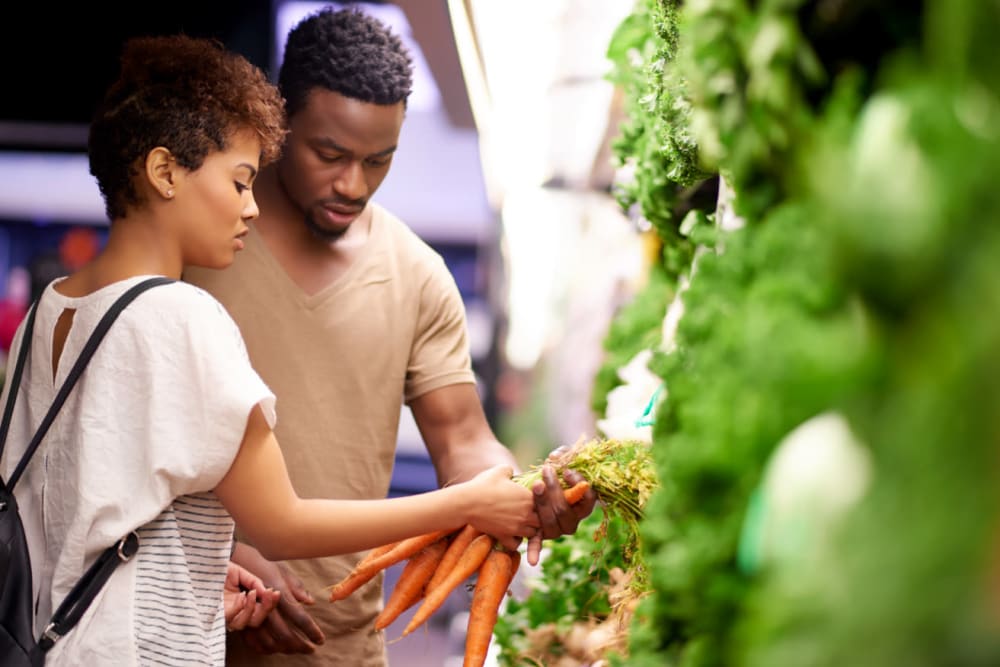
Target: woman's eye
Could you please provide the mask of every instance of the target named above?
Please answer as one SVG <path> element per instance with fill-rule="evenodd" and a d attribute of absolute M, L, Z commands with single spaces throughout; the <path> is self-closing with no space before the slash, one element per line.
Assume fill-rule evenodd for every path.
<path fill-rule="evenodd" d="M 242 194 L 250 189 L 249 186 L 238 181 L 234 181 L 235 186 L 238 193 Z"/>

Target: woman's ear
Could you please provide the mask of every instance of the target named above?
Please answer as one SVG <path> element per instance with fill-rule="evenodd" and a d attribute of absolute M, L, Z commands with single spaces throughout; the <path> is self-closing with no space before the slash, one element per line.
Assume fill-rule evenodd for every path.
<path fill-rule="evenodd" d="M 164 198 L 169 200 L 173 198 L 178 166 L 171 152 L 166 147 L 158 146 L 147 154 L 145 162 L 145 175 L 151 186 Z"/>

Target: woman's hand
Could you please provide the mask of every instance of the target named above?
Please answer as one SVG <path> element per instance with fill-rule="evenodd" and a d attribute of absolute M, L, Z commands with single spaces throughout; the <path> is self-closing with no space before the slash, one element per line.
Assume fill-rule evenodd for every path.
<path fill-rule="evenodd" d="M 508 465 L 496 465 L 480 473 L 464 484 L 468 490 L 470 517 L 468 522 L 483 532 L 493 536 L 508 550 L 516 550 L 524 537 L 534 536 L 541 524 L 535 510 L 534 496 L 530 490 L 511 480 L 513 469 Z"/>
<path fill-rule="evenodd" d="M 277 592 L 283 592 L 274 610 L 266 616 L 262 623 L 247 628 L 242 634 L 243 642 L 256 652 L 263 654 L 281 653 L 292 654 L 309 654 L 314 652 L 317 645 L 322 644 L 326 638 L 304 605 L 312 605 L 314 601 L 299 579 L 286 570 L 281 564 L 268 561 L 255 549 L 247 544 L 237 543 L 233 558 L 260 576 L 260 580 Z"/>
<path fill-rule="evenodd" d="M 277 605 L 281 597 L 280 593 L 265 586 L 261 579 L 236 563 L 229 561 L 223 592 L 224 612 L 227 630 L 231 631 L 242 630 L 248 627 L 258 627 Z"/>

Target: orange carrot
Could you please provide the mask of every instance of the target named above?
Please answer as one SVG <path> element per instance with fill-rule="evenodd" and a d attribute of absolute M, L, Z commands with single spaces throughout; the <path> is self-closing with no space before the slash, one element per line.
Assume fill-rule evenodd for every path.
<path fill-rule="evenodd" d="M 507 552 L 511 558 L 513 562 L 513 566 L 510 575 L 510 579 L 508 582 L 508 589 L 514 578 L 519 568 L 521 561 L 521 553 L 517 551 L 512 552 Z M 509 593 L 509 590 L 505 589 L 505 592 Z"/>
<path fill-rule="evenodd" d="M 352 569 L 352 573 L 367 568 L 373 560 L 384 555 L 397 546 L 401 542 L 395 541 L 372 549 L 363 557 L 358 561 Z M 332 590 L 336 584 L 328 586 L 323 590 Z"/>
<path fill-rule="evenodd" d="M 422 603 L 402 633 L 405 637 L 427 620 L 444 602 L 449 594 L 477 570 L 493 549 L 495 539 L 485 533 L 475 538 L 468 546 L 455 566 L 439 584 L 432 590 L 428 591 Z"/>
<path fill-rule="evenodd" d="M 401 541 L 396 541 L 375 548 L 371 550 L 359 561 L 355 567 L 365 567 L 374 559 L 382 556 L 398 545 Z"/>
<path fill-rule="evenodd" d="M 389 626 L 399 615 L 417 602 L 423 597 L 426 585 L 435 571 L 442 557 L 448 548 L 449 544 L 445 539 L 439 539 L 410 558 L 400 575 L 393 590 L 380 614 L 376 617 L 374 625 L 376 630 L 381 630 Z"/>
<path fill-rule="evenodd" d="M 343 579 L 331 588 L 330 601 L 342 600 L 373 578 L 382 570 L 406 559 L 454 531 L 450 530 L 441 530 L 401 540 L 397 545 L 387 552 L 368 561 L 363 567 L 357 566 Z"/>
<path fill-rule="evenodd" d="M 468 523 L 463 529 L 456 534 L 427 585 L 427 591 L 432 590 L 438 586 L 445 577 L 454 567 L 469 544 L 483 533 Z"/>
<path fill-rule="evenodd" d="M 590 482 L 583 480 L 564 490 L 564 496 L 568 504 L 572 505 L 580 501 L 590 487 Z"/>
<path fill-rule="evenodd" d="M 480 568 L 472 599 L 468 621 L 463 667 L 483 667 L 498 616 L 499 607 L 508 589 L 520 562 L 520 553 L 494 550 L 489 555 Z"/>

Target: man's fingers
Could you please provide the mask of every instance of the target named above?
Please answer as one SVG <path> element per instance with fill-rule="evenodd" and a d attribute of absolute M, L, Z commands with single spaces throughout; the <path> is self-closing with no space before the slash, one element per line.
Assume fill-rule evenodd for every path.
<path fill-rule="evenodd" d="M 519 537 L 515 537 L 511 538 L 499 539 L 497 540 L 507 551 L 516 551 L 519 547 L 523 538 Z"/>
<path fill-rule="evenodd" d="M 528 563 L 532 566 L 537 566 L 539 561 L 542 547 L 542 538 L 541 534 L 537 534 L 529 539 L 527 547 L 526 555 Z"/>
<path fill-rule="evenodd" d="M 535 500 L 535 508 L 540 524 L 539 533 L 545 538 L 550 538 L 556 536 L 557 523 L 555 511 L 552 507 L 546 485 L 542 480 L 534 484 L 532 488 Z"/>
<path fill-rule="evenodd" d="M 276 610 L 267 616 L 265 621 L 259 629 L 266 631 L 271 640 L 268 647 L 270 652 L 291 653 L 311 653 L 315 650 L 313 645 L 302 635 L 294 630 L 282 616 L 280 611 Z"/>
<path fill-rule="evenodd" d="M 271 654 L 277 651 L 276 641 L 270 632 L 263 626 L 258 628 L 247 628 L 242 633 L 244 642 L 254 651 L 260 654 Z"/>
<path fill-rule="evenodd" d="M 591 513 L 597 496 L 590 489 L 581 501 L 572 506 L 567 503 L 563 488 L 552 465 L 544 465 L 541 472 L 542 480 L 533 485 L 532 490 L 535 495 L 536 513 L 541 523 L 541 531 L 543 539 L 553 539 L 566 534 L 575 533 L 581 519 Z M 581 475 L 573 470 L 564 474 L 567 483 L 574 483 L 583 479 Z"/>
<path fill-rule="evenodd" d="M 559 483 L 554 471 L 550 469 L 548 478 L 545 480 L 549 484 L 550 493 L 555 499 L 554 504 L 556 511 L 556 518 L 560 535 L 575 533 L 579 520 L 575 512 L 566 500 L 563 488 Z"/>
<path fill-rule="evenodd" d="M 569 449 L 566 445 L 562 445 L 551 451 L 546 458 L 546 461 L 553 461 L 565 454 L 565 452 Z"/>
<path fill-rule="evenodd" d="M 583 497 L 576 503 L 571 506 L 578 521 L 578 522 L 590 515 L 596 505 L 597 499 L 597 495 L 593 488 L 588 488 Z M 574 470 L 568 468 L 564 470 L 564 479 L 568 486 L 572 486 L 580 482 L 585 480 L 584 476 Z"/>
<path fill-rule="evenodd" d="M 542 475 L 546 488 L 546 497 L 551 517 L 548 521 L 543 517 L 544 537 L 550 540 L 561 535 L 574 532 L 576 527 L 576 518 L 565 498 L 563 490 L 552 466 L 543 466 Z"/>
<path fill-rule="evenodd" d="M 303 604 L 310 605 L 315 604 L 315 599 L 300 580 L 286 573 L 285 579 L 286 587 L 296 601 Z"/>
<path fill-rule="evenodd" d="M 249 628 L 241 632 L 242 640 L 247 647 L 254 652 L 260 654 L 266 654 L 272 652 L 266 649 L 260 638 L 261 632 L 259 629 L 253 628 Z"/>
<path fill-rule="evenodd" d="M 249 619 L 246 624 L 251 627 L 259 627 L 269 613 L 276 607 L 280 598 L 280 592 L 268 590 L 262 597 L 254 607 Z"/>
<path fill-rule="evenodd" d="M 288 622 L 293 625 L 307 637 L 312 643 L 321 644 L 325 641 L 325 637 L 318 625 L 308 612 L 302 605 L 290 600 L 283 596 L 278 606 L 281 613 Z"/>

